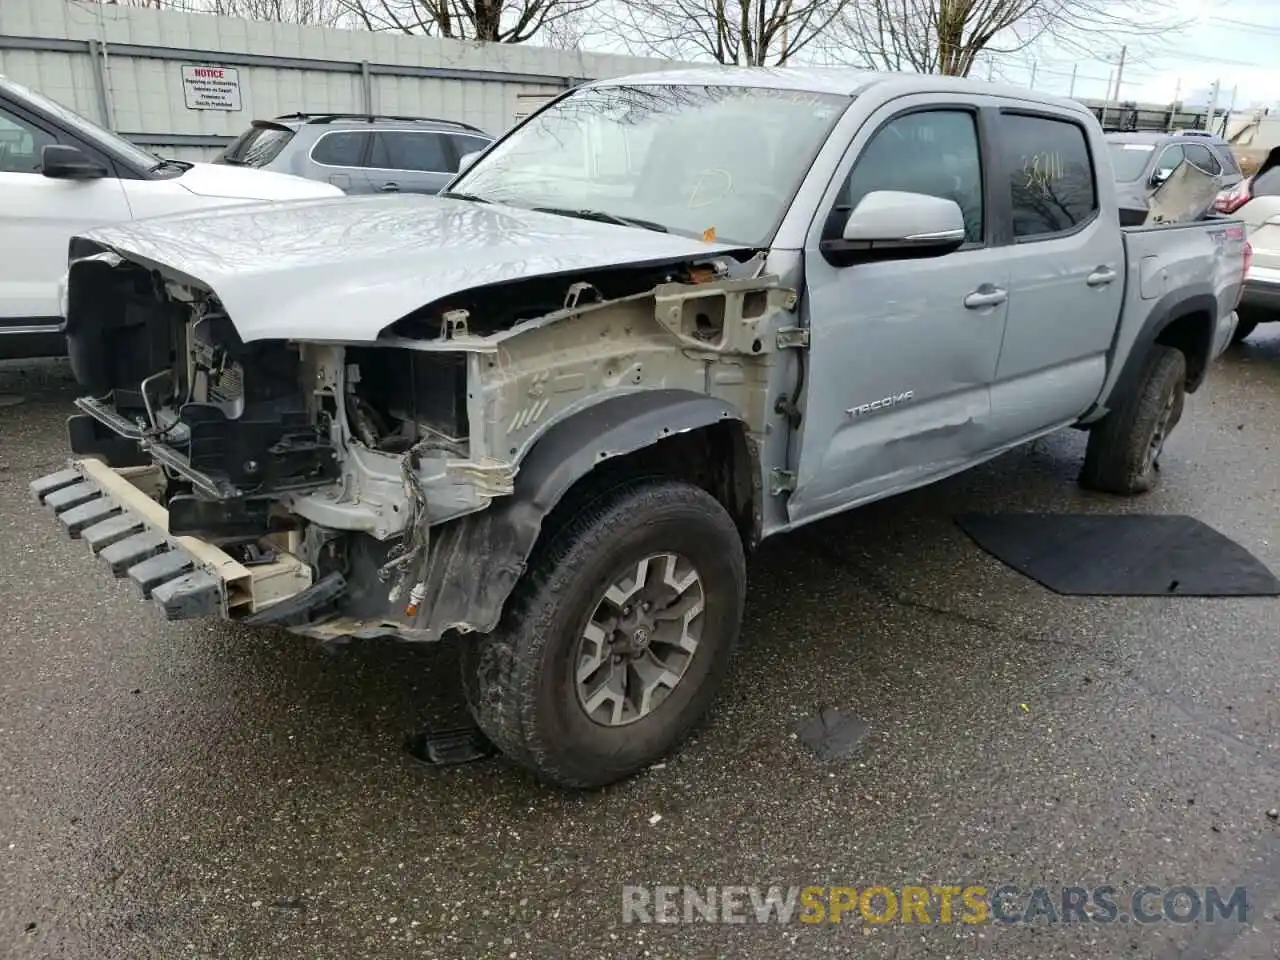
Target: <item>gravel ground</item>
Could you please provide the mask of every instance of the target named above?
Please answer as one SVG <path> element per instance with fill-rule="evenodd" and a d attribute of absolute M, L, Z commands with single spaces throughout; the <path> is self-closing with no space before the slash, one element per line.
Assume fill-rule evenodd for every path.
<path fill-rule="evenodd" d="M 167 625 L 26 499 L 27 481 L 59 468 L 73 384 L 61 363 L 0 364 L 0 392 L 23 399 L 0 410 L 0 591 L 6 668 L 0 675 L 0 956 L 85 958 L 712 957 L 1135 957 L 1258 960 L 1280 956 L 1280 824 L 1266 813 L 1280 804 L 1280 601 L 1059 598 L 981 554 L 952 522 L 957 511 L 995 508 L 1189 513 L 1218 528 L 1279 571 L 1280 336 L 1264 330 L 1220 363 L 1166 448 L 1162 489 L 1131 503 L 1083 493 L 1074 483 L 1084 439 L 1074 431 L 1018 450 L 968 474 L 769 543 L 751 564 L 753 591 L 736 671 L 708 724 L 675 758 L 634 780 L 594 794 L 568 794 L 541 787 L 498 760 L 441 770 L 421 766 L 403 748 L 412 732 L 461 720 L 455 648 L 363 643 L 327 650 L 293 636 L 203 623 Z M 622 885 L 1000 885 L 1246 885 L 1250 898 L 1247 924 L 865 924 L 850 913 L 841 924 L 622 924 Z M 864 718 L 871 730 L 851 759 L 820 762 L 793 737 L 797 723 L 827 704 Z"/>

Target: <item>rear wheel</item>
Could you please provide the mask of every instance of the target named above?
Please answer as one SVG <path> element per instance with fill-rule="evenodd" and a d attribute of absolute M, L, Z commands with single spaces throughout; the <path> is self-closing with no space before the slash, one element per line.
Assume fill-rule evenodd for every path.
<path fill-rule="evenodd" d="M 1238 344 L 1244 340 L 1255 330 L 1259 323 L 1256 319 L 1246 319 L 1243 317 L 1238 317 L 1237 325 L 1231 339 L 1231 343 Z"/>
<path fill-rule="evenodd" d="M 1168 435 L 1181 418 L 1185 402 L 1186 364 L 1184 355 L 1175 348 L 1156 344 L 1147 359 L 1138 386 L 1121 405 L 1091 429 L 1080 481 L 1082 485 L 1095 490 L 1128 495 L 1147 491 L 1155 486 L 1158 476 L 1158 461 Z"/>
<path fill-rule="evenodd" d="M 540 544 L 496 631 L 467 643 L 463 656 L 464 686 L 475 721 L 504 754 L 547 781 L 567 787 L 596 787 L 630 776 L 667 753 L 688 735 L 711 705 L 739 633 L 745 590 L 745 557 L 739 533 L 721 503 L 698 487 L 666 479 L 631 480 L 587 503 Z"/>

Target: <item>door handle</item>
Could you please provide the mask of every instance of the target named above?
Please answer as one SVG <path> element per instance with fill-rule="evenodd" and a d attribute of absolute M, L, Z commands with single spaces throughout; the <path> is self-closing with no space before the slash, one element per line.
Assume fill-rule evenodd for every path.
<path fill-rule="evenodd" d="M 380 192 L 398 192 L 400 188 L 398 184 L 394 182 L 387 182 L 380 187 Z"/>
<path fill-rule="evenodd" d="M 969 309 L 979 309 L 999 305 L 1005 303 L 1009 297 L 1007 291 L 990 285 L 985 284 L 964 298 L 964 306 Z"/>
<path fill-rule="evenodd" d="M 1099 267 L 1087 277 L 1086 283 L 1092 287 L 1104 286 L 1112 282 L 1116 279 L 1117 275 L 1116 271 L 1107 267 Z"/>

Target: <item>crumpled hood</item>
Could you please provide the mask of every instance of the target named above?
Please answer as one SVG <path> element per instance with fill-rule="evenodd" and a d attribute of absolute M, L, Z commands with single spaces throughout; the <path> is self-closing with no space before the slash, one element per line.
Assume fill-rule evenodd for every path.
<path fill-rule="evenodd" d="M 211 289 L 219 298 L 243 340 L 272 339 L 367 342 L 396 320 L 443 297 L 484 285 L 530 277 L 636 263 L 672 261 L 727 252 L 738 248 L 670 234 L 507 207 L 422 195 L 404 195 L 233 207 L 163 217 L 93 229 L 85 237 L 137 262 Z"/>
<path fill-rule="evenodd" d="M 176 180 L 179 185 L 201 197 L 269 201 L 284 201 L 345 196 L 344 191 L 330 184 L 291 175 L 249 168 L 209 163 L 196 163 Z"/>

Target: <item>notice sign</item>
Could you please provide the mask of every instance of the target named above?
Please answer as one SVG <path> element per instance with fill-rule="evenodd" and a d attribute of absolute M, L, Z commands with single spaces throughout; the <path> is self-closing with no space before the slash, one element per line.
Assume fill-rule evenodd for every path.
<path fill-rule="evenodd" d="M 182 65 L 182 74 L 185 104 L 188 109 L 238 111 L 242 109 L 241 93 L 238 72 L 235 68 L 207 65 Z"/>

